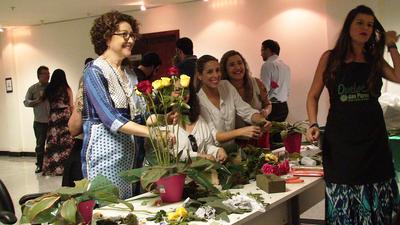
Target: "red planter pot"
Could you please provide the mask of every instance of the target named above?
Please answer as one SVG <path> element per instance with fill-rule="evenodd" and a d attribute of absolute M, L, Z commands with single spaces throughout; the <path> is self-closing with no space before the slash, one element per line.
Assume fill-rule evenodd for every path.
<path fill-rule="evenodd" d="M 287 151 L 290 153 L 291 153 L 295 152 L 300 153 L 300 151 L 302 135 L 301 133 L 293 133 L 287 135 L 286 139 L 283 140 L 286 151 Z"/>
<path fill-rule="evenodd" d="M 269 150 L 270 146 L 270 136 L 268 131 L 265 132 L 261 135 L 257 141 L 257 147 L 264 148 L 268 148 Z"/>
<path fill-rule="evenodd" d="M 78 205 L 78 211 L 82 217 L 83 219 L 83 223 L 84 225 L 89 224 L 91 224 L 92 216 L 94 207 L 96 203 L 94 200 L 88 200 L 90 201 L 80 202 Z"/>
<path fill-rule="evenodd" d="M 179 175 L 174 175 L 160 179 L 156 182 L 158 191 L 159 191 L 160 195 L 162 201 L 168 203 L 172 203 L 181 201 L 185 182 L 185 179 L 186 175 L 184 174 L 177 174 Z"/>

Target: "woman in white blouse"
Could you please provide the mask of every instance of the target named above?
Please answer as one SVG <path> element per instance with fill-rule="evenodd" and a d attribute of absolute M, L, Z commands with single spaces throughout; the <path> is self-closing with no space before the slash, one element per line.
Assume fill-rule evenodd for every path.
<path fill-rule="evenodd" d="M 184 124 L 168 125 L 171 126 L 168 130 L 173 130 L 177 139 L 178 148 L 178 152 L 182 151 L 182 159 L 187 158 L 187 154 L 189 153 L 190 157 L 202 157 L 210 160 L 223 162 L 227 159 L 227 155 L 223 148 L 215 146 L 213 138 L 209 127 L 207 123 L 200 115 L 200 106 L 198 98 L 192 82 L 190 82 L 188 95 L 185 98 L 187 104 L 190 105 L 190 110 L 188 110 L 187 115 L 189 119 L 189 123 Z M 172 95 L 178 95 L 181 93 L 179 81 L 175 85 L 176 89 Z M 176 128 L 179 126 L 179 129 Z"/>
<path fill-rule="evenodd" d="M 257 139 L 262 133 L 262 129 L 268 130 L 271 124 L 264 116 L 260 114 L 258 110 L 252 108 L 248 103 L 244 102 L 235 88 L 226 80 L 221 80 L 220 66 L 217 59 L 215 57 L 208 55 L 204 55 L 198 59 L 196 69 L 195 83 L 198 97 L 199 97 L 201 109 L 201 114 L 210 126 L 212 135 L 217 142 L 225 145 L 234 143 L 234 139 L 240 137 L 253 138 Z M 255 125 L 246 126 L 241 128 L 235 129 L 235 120 L 236 114 L 249 124 L 260 124 L 262 127 Z"/>

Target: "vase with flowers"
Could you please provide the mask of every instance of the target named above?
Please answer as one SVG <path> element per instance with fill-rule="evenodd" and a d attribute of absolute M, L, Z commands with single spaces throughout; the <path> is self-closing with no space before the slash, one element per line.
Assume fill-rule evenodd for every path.
<path fill-rule="evenodd" d="M 207 177 L 206 172 L 217 167 L 217 163 L 201 158 L 191 158 L 189 152 L 186 152 L 187 158 L 182 158 L 183 150 L 178 150 L 179 137 L 171 137 L 171 134 L 177 133 L 172 129 L 179 129 L 179 126 L 168 126 L 168 124 L 175 123 L 183 124 L 188 120 L 186 111 L 190 110 L 190 106 L 186 103 L 185 98 L 187 94 L 190 81 L 190 77 L 184 74 L 179 76 L 166 76 L 152 82 L 146 81 L 139 82 L 135 89 L 136 94 L 143 97 L 147 103 L 146 110 L 151 115 L 147 120 L 147 125 L 150 130 L 150 137 L 148 138 L 153 153 L 146 157 L 149 164 L 143 167 L 122 172 L 120 175 L 130 182 L 136 182 L 140 180 L 143 187 L 147 190 L 157 189 L 160 194 L 161 198 L 164 202 L 173 202 L 180 201 L 182 195 L 185 176 L 189 176 L 193 180 L 207 189 L 212 192 L 218 192 Z"/>
<path fill-rule="evenodd" d="M 301 143 L 302 135 L 305 134 L 308 125 L 308 121 L 298 121 L 292 124 L 288 122 L 277 122 L 273 121 L 272 124 L 271 128 L 270 133 L 274 134 L 275 133 L 280 133 L 282 139 L 286 150 L 290 153 L 296 152 L 300 152 Z"/>

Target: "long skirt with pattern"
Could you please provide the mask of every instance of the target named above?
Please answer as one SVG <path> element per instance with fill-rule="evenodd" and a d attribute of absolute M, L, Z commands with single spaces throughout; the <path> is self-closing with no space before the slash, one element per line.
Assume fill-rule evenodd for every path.
<path fill-rule="evenodd" d="M 327 224 L 332 225 L 391 225 L 393 212 L 399 211 L 399 196 L 397 184 L 394 178 L 385 181 L 371 184 L 361 185 L 351 185 L 330 183 L 326 182 L 326 195 L 325 204 L 326 210 L 325 215 Z"/>
<path fill-rule="evenodd" d="M 43 175 L 63 175 L 64 169 L 64 162 L 70 157 L 71 151 L 73 147 L 74 142 L 72 137 L 68 129 L 68 121 L 70 117 L 71 113 L 69 108 L 57 108 L 55 109 L 51 109 L 50 112 L 48 128 L 47 137 L 47 142 L 44 154 L 43 165 L 42 167 Z"/>
<path fill-rule="evenodd" d="M 102 124 L 96 124 L 89 121 L 85 121 L 84 126 L 84 142 L 81 156 L 83 176 L 88 178 L 89 180 L 93 180 L 96 176 L 101 175 L 106 177 L 115 185 L 119 188 L 119 192 L 120 198 L 125 199 L 133 196 L 133 187 L 131 183 L 124 180 L 120 177 L 119 173 L 137 167 L 135 163 L 135 144 L 133 141 L 131 136 L 123 133 L 113 133 Z"/>

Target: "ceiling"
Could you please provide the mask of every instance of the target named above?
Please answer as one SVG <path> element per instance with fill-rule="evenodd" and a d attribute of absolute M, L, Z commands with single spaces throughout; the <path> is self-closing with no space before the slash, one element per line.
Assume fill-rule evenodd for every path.
<path fill-rule="evenodd" d="M 113 0 L 0 0 L 0 27 L 21 26 L 28 26 L 44 24 L 70 20 L 100 15 L 111 10 L 128 11 L 140 10 L 140 4 L 144 1 L 147 8 L 156 7 L 171 4 L 177 4 L 194 1 L 195 0 Z"/>

